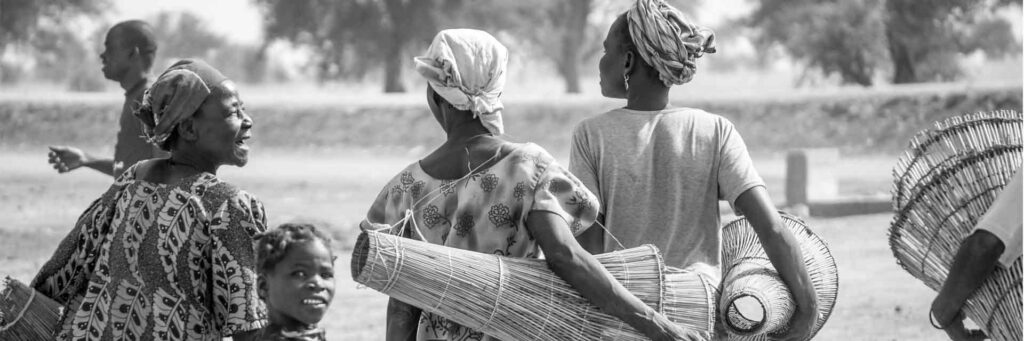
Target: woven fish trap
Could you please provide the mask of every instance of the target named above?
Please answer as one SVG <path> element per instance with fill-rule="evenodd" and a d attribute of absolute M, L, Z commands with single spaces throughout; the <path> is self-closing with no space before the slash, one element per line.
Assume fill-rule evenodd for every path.
<path fill-rule="evenodd" d="M 18 281 L 10 277 L 5 277 L 0 283 L 0 340 L 9 341 L 24 341 L 51 340 L 56 329 L 62 306 L 55 301 Z"/>
<path fill-rule="evenodd" d="M 545 260 L 506 257 L 446 247 L 375 231 L 364 231 L 358 238 L 352 259 L 352 275 L 356 282 L 412 305 L 488 335 L 505 340 L 648 340 L 644 336 L 620 320 L 601 311 L 550 270 Z M 656 247 L 644 246 L 594 256 L 628 291 L 675 323 L 710 335 L 713 331 L 715 286 L 710 277 L 696 270 L 665 267 Z"/>
<path fill-rule="evenodd" d="M 898 264 L 933 290 L 938 291 L 944 282 L 961 243 L 968 236 L 1022 163 L 1022 115 L 1011 110 L 960 116 L 936 123 L 934 129 L 922 131 L 914 138 L 894 169 L 893 203 L 895 214 L 889 229 L 889 244 Z M 964 309 L 966 316 L 977 324 L 994 340 L 1019 340 L 1021 335 L 1022 277 L 1021 264 L 1018 258 L 1010 268 L 999 267 L 966 302 Z"/>
<path fill-rule="evenodd" d="M 723 282 L 719 299 L 719 315 L 728 340 L 768 340 L 769 336 L 785 332 L 796 307 L 793 297 L 768 258 L 755 232 L 747 219 L 742 217 L 723 227 L 722 244 L 722 262 Z M 831 315 L 838 293 L 838 269 L 826 243 L 809 229 L 802 220 L 780 211 L 784 224 L 793 234 L 801 248 L 805 266 L 815 291 L 818 305 L 818 317 L 808 341 L 818 332 Z"/>

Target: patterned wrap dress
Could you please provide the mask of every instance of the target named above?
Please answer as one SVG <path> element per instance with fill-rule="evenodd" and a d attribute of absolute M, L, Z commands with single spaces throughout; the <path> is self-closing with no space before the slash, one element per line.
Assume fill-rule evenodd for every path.
<path fill-rule="evenodd" d="M 236 333 L 262 328 L 266 323 L 266 308 L 257 296 L 255 262 L 252 237 L 266 229 L 266 219 L 263 204 L 251 195 L 205 172 L 186 178 L 175 184 L 158 184 L 136 179 L 134 166 L 124 172 L 107 191 L 86 210 L 31 284 L 35 289 L 63 304 L 65 308 L 54 338 L 60 340 L 218 340 Z"/>
<path fill-rule="evenodd" d="M 594 223 L 598 210 L 596 197 L 578 180 L 541 147 L 529 143 L 516 145 L 513 151 L 487 169 L 479 170 L 461 180 L 436 179 L 425 173 L 418 162 L 408 166 L 387 184 L 377 197 L 368 214 L 368 220 L 373 223 L 394 224 L 404 218 L 407 209 L 412 209 L 415 222 L 427 242 L 455 248 L 512 257 L 537 258 L 540 253 L 539 246 L 524 224 L 530 211 L 547 211 L 561 216 L 576 236 Z M 417 340 L 495 340 L 484 334 L 449 321 L 443 317 L 424 312 L 419 320 Z"/>

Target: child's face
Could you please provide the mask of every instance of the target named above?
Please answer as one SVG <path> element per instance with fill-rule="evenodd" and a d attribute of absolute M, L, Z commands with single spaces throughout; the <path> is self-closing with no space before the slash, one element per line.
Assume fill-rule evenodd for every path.
<path fill-rule="evenodd" d="M 290 245 L 284 258 L 274 266 L 273 272 L 264 274 L 267 293 L 266 302 L 270 311 L 271 321 L 287 328 L 296 328 L 317 323 L 322 319 L 333 297 L 335 283 L 331 251 L 319 239 Z"/>

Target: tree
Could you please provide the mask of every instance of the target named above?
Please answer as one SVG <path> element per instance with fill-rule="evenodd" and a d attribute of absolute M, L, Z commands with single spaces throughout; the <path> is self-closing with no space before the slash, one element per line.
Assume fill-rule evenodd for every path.
<path fill-rule="evenodd" d="M 155 70 L 158 74 L 163 71 L 161 67 L 169 65 L 181 58 L 201 58 L 214 65 L 227 76 L 233 79 L 252 82 L 262 79 L 264 68 L 259 58 L 259 47 L 242 45 L 230 42 L 227 38 L 211 30 L 201 18 L 189 11 L 181 12 L 161 12 L 148 20 L 152 26 L 159 45 L 158 59 L 154 64 Z"/>
<path fill-rule="evenodd" d="M 439 16 L 459 7 L 460 1 L 452 0 L 353 0 L 341 1 L 319 0 L 254 0 L 262 7 L 265 20 L 265 38 L 267 42 L 280 39 L 311 46 L 317 49 L 320 55 L 320 74 L 324 80 L 355 74 L 362 76 L 369 67 L 382 66 L 384 71 L 384 92 L 405 92 L 402 80 L 403 71 L 408 62 L 412 46 L 425 46 L 439 29 Z"/>
<path fill-rule="evenodd" d="M 99 14 L 101 8 L 107 7 L 106 1 L 74 0 L 0 0 L 0 53 L 8 44 L 28 42 L 41 30 L 49 30 L 54 28 L 64 21 L 81 16 L 94 16 Z"/>
<path fill-rule="evenodd" d="M 850 0 L 846 1 L 824 0 L 759 0 L 753 13 L 745 23 L 756 30 L 755 42 L 764 50 L 772 46 L 781 46 L 789 55 L 805 64 L 808 68 L 819 69 L 826 74 L 838 74 L 844 83 L 871 85 L 873 77 L 879 70 L 892 70 L 894 83 L 954 80 L 962 75 L 959 63 L 964 54 L 982 50 L 991 58 L 1019 52 L 1020 45 L 1013 36 L 1011 25 L 1004 19 L 993 14 L 995 10 L 1021 1 L 995 0 Z"/>
<path fill-rule="evenodd" d="M 57 80 L 62 80 L 72 74 L 90 60 L 91 54 L 81 55 L 88 52 L 85 44 L 78 35 L 71 31 L 66 24 L 78 19 L 95 17 L 100 14 L 100 9 L 107 7 L 107 0 L 90 1 L 86 0 L 0 0 L 0 56 L 11 46 L 18 46 L 27 54 L 35 54 L 36 68 L 42 70 L 42 77 Z M 15 65 L 4 63 L 0 68 L 0 81 L 12 81 L 11 68 L 19 68 Z"/>
<path fill-rule="evenodd" d="M 960 54 L 983 51 L 992 56 L 998 57 L 1020 50 L 1020 43 L 1013 37 L 1011 25 L 1004 19 L 991 15 L 996 9 L 1015 3 L 1019 5 L 1021 1 L 951 0 L 887 0 L 885 8 L 888 16 L 886 22 L 886 35 L 893 68 L 893 83 L 909 83 L 925 81 L 941 81 L 957 79 L 962 73 L 956 59 Z"/>
<path fill-rule="evenodd" d="M 870 86 L 876 71 L 885 61 L 884 33 L 883 0 L 851 0 L 845 1 L 811 0 L 762 0 L 746 22 L 747 26 L 756 28 L 755 43 L 764 51 L 775 45 L 781 46 L 792 57 L 801 61 L 810 68 L 818 68 L 826 74 L 838 74 L 842 82 Z M 768 54 L 762 54 L 761 58 L 767 58 Z"/>

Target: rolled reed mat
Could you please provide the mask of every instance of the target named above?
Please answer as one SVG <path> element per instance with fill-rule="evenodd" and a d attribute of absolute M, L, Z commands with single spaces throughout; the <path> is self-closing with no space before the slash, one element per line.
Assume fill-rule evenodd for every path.
<path fill-rule="evenodd" d="M 374 231 L 364 231 L 358 238 L 352 259 L 352 275 L 356 282 L 480 332 L 505 340 L 648 340 L 621 320 L 602 312 L 551 271 L 543 259 L 513 258 L 456 249 Z M 708 275 L 691 269 L 676 269 L 665 267 L 656 247 L 647 245 L 639 247 L 595 256 L 622 285 L 646 304 L 660 312 L 679 325 L 710 334 L 713 330 L 715 287 Z"/>
<path fill-rule="evenodd" d="M 14 279 L 6 275 L 0 283 L 0 340 L 9 341 L 26 341 L 49 340 L 53 338 L 53 334 L 56 328 L 62 307 L 57 302 Z"/>
<path fill-rule="evenodd" d="M 770 262 L 755 232 L 746 218 L 741 217 L 723 227 L 722 244 L 722 265 L 723 279 L 719 301 L 719 313 L 725 333 L 724 338 L 731 340 L 767 340 L 769 336 L 784 332 L 796 307 L 791 294 Z M 838 293 L 838 268 L 825 242 L 813 233 L 804 222 L 793 216 L 780 212 L 784 224 L 793 234 L 801 248 L 805 266 L 808 272 L 817 297 L 818 317 L 809 340 L 817 333 L 830 316 Z"/>
<path fill-rule="evenodd" d="M 973 230 L 975 226 L 1022 163 L 1022 115 L 1013 110 L 958 116 L 936 123 L 934 128 L 920 132 L 911 140 L 907 151 L 902 155 L 894 169 L 893 202 L 895 214 L 889 230 L 889 244 L 898 264 L 929 287 L 937 291 L 945 281 L 960 244 Z M 1021 319 L 1022 270 L 1019 258 L 1010 268 L 999 267 L 967 301 L 964 309 L 966 316 L 976 323 L 994 340 L 1019 340 L 1022 332 Z"/>

